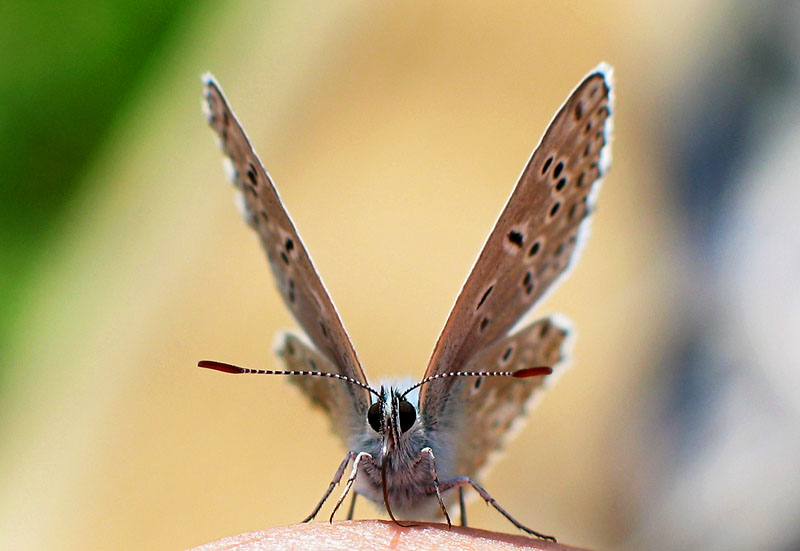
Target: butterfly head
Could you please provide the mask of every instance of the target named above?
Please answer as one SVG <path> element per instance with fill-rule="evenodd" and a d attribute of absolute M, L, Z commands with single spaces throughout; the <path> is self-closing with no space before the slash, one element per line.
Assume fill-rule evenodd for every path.
<path fill-rule="evenodd" d="M 417 412 L 415 406 L 393 387 L 386 388 L 382 386 L 379 392 L 379 399 L 370 406 L 367 412 L 367 421 L 371 429 L 383 439 L 385 449 L 389 447 L 394 443 L 399 442 L 403 434 L 407 433 L 415 424 L 417 417 Z"/>

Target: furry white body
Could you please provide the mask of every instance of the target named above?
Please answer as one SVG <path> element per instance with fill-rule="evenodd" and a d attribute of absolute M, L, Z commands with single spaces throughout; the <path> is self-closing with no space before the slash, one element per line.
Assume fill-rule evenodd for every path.
<path fill-rule="evenodd" d="M 354 487 L 357 492 L 376 504 L 383 504 L 383 485 L 381 469 L 383 461 L 387 461 L 386 478 L 388 498 L 393 511 L 402 518 L 423 518 L 430 519 L 441 515 L 433 481 L 432 460 L 439 480 L 449 480 L 453 475 L 451 467 L 452 448 L 446 436 L 426 426 L 423 416 L 418 416 L 411 428 L 399 434 L 399 440 L 386 447 L 384 437 L 371 429 L 365 419 L 362 433 L 353 437 L 350 450 L 357 454 L 365 451 L 371 459 L 363 458 L 360 464 Z M 401 381 L 385 381 L 385 387 L 389 389 L 389 394 L 400 393 L 412 386 L 412 379 Z M 446 505 L 451 505 L 457 496 L 456 492 L 447 492 L 442 496 Z M 418 390 L 409 393 L 408 398 L 418 412 Z M 386 411 L 386 419 L 392 419 L 392 412 Z M 431 449 L 432 454 L 422 453 L 425 448 Z"/>

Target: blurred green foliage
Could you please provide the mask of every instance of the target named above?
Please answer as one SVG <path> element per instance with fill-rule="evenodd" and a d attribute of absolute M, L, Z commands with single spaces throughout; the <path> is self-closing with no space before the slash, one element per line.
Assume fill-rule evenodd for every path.
<path fill-rule="evenodd" d="M 0 189 L 0 342 L 0 389 L 7 367 L 2 360 L 13 333 L 14 322 L 23 307 L 26 285 L 47 241 L 65 222 L 63 215 L 70 199 L 79 191 L 80 175 L 115 117 L 137 89 L 136 83 L 147 70 L 173 31 L 198 4 L 180 0 L 164 2 L 155 0 L 67 1 L 43 1 L 7 0 L 0 4 Z"/>

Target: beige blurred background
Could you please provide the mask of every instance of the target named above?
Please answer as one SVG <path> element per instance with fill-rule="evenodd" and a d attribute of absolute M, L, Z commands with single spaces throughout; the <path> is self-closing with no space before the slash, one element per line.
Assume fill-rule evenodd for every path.
<path fill-rule="evenodd" d="M 190 13 L 136 84 L 137 94 L 115 118 L 111 132 L 80 176 L 85 184 L 43 255 L 5 357 L 8 365 L 0 454 L 0 547 L 7 549 L 180 549 L 244 531 L 298 522 L 318 500 L 344 453 L 324 419 L 283 379 L 224 376 L 195 368 L 198 359 L 216 359 L 259 368 L 274 367 L 271 343 L 276 330 L 296 326 L 275 292 L 260 246 L 237 214 L 214 140 L 200 111 L 201 73 L 210 69 L 218 79 L 276 183 L 342 316 L 371 381 L 390 375 L 420 376 L 456 293 L 533 147 L 569 91 L 601 60 L 614 65 L 617 88 L 612 169 L 604 184 L 589 243 L 573 275 L 533 315 L 557 311 L 569 316 L 577 329 L 572 368 L 549 393 L 485 479 L 485 488 L 520 520 L 569 544 L 597 548 L 623 548 L 635 533 L 648 542 L 640 509 L 658 464 L 643 459 L 662 443 L 642 441 L 662 391 L 658 387 L 686 285 L 681 246 L 684 216 L 667 176 L 665 147 L 675 99 L 693 87 L 698 60 L 736 36 L 737 12 L 726 3 L 555 2 L 300 2 L 206 4 Z M 468 508 L 472 526 L 512 532 L 503 517 L 474 500 Z M 362 500 L 355 510 L 360 518 L 386 515 Z"/>

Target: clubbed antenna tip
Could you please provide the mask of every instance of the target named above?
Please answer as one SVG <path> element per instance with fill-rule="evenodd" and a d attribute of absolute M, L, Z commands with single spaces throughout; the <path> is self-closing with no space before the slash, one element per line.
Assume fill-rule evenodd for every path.
<path fill-rule="evenodd" d="M 552 374 L 553 370 L 549 367 L 532 367 L 523 369 L 513 372 L 512 376 L 516 378 L 523 378 L 537 376 L 547 375 Z"/>
<path fill-rule="evenodd" d="M 209 360 L 202 360 L 197 363 L 198 367 L 216 370 L 227 373 L 236 374 L 246 373 L 249 371 L 248 369 L 225 363 Z"/>

